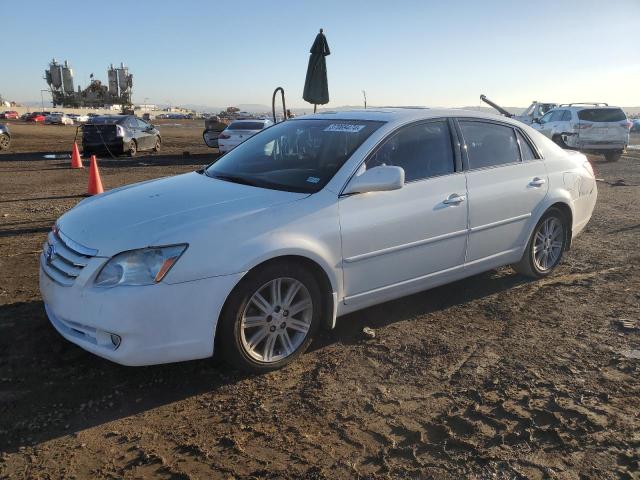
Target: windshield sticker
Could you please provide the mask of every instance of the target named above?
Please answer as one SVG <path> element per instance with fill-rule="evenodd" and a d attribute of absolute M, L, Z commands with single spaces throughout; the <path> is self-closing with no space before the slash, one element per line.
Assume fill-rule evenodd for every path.
<path fill-rule="evenodd" d="M 317 184 L 320 180 L 320 178 L 316 177 L 309 177 L 305 180 L 309 183 Z"/>
<path fill-rule="evenodd" d="M 324 129 L 324 131 L 331 132 L 338 132 L 357 133 L 364 129 L 366 125 L 346 124 L 332 124 Z"/>

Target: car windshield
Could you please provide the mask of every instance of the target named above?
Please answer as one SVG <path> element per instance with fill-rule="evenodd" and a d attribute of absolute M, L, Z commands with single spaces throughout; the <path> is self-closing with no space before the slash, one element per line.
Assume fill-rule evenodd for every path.
<path fill-rule="evenodd" d="M 234 182 L 247 184 L 259 187 L 306 193 L 313 193 L 321 190 L 356 149 L 376 130 L 384 123 L 379 121 L 347 120 L 302 119 L 283 122 L 263 130 L 229 152 L 204 170 L 208 176 Z"/>

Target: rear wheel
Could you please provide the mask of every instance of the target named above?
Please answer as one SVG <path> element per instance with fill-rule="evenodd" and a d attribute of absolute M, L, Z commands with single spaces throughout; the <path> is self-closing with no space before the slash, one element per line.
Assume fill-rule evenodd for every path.
<path fill-rule="evenodd" d="M 137 153 L 137 145 L 134 139 L 129 142 L 128 149 L 128 155 L 131 157 L 135 157 L 135 156 Z"/>
<path fill-rule="evenodd" d="M 604 155 L 607 162 L 616 162 L 621 158 L 622 152 L 617 151 L 619 152 L 609 152 Z"/>
<path fill-rule="evenodd" d="M 281 368 L 302 355 L 311 342 L 321 322 L 322 308 L 320 285 L 312 274 L 291 263 L 274 263 L 249 274 L 236 288 L 229 298 L 222 314 L 218 331 L 218 342 L 225 360 L 234 367 L 248 372 L 265 372 Z"/>
<path fill-rule="evenodd" d="M 541 278 L 550 274 L 556 267 L 559 263 L 566 248 L 567 242 L 567 230 L 566 220 L 562 212 L 555 208 L 551 208 L 546 212 L 535 227 L 522 258 L 518 263 L 513 266 L 516 271 L 524 275 L 534 278 Z"/>
<path fill-rule="evenodd" d="M 156 139 L 155 144 L 153 150 L 156 153 L 160 151 L 161 147 L 161 140 L 160 136 L 156 136 Z"/>
<path fill-rule="evenodd" d="M 564 141 L 561 135 L 554 135 L 552 139 L 558 146 L 564 149 L 567 149 L 568 147 Z"/>
<path fill-rule="evenodd" d="M 6 134 L 0 134 L 0 150 L 4 150 L 9 148 L 10 144 L 10 137 Z"/>

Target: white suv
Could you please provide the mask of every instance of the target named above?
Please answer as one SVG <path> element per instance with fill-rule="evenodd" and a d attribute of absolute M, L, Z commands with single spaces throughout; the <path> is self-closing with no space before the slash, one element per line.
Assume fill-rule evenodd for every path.
<path fill-rule="evenodd" d="M 629 143 L 629 132 L 631 124 L 622 108 L 609 106 L 605 103 L 587 104 L 572 104 L 564 104 L 550 111 L 531 126 L 551 139 L 563 148 L 579 150 L 583 152 L 603 154 L 607 161 L 617 161 Z"/>

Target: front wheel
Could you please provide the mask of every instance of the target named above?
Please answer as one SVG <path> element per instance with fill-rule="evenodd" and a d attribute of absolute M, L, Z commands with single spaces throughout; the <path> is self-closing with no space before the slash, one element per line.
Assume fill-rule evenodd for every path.
<path fill-rule="evenodd" d="M 159 152 L 161 148 L 161 140 L 160 136 L 156 136 L 156 139 L 155 144 L 153 150 L 153 152 Z"/>
<path fill-rule="evenodd" d="M 8 135 L 4 134 L 0 134 L 0 150 L 4 150 L 9 148 L 10 144 L 10 138 Z"/>
<path fill-rule="evenodd" d="M 318 282 L 312 274 L 291 263 L 274 263 L 249 274 L 236 288 L 225 305 L 218 330 L 218 343 L 226 361 L 232 366 L 241 370 L 257 373 L 279 369 L 303 354 L 311 342 L 321 322 L 322 309 L 321 292 Z"/>
<path fill-rule="evenodd" d="M 567 229 L 565 217 L 559 210 L 553 208 L 546 212 L 535 227 L 522 258 L 518 263 L 513 266 L 516 271 L 524 275 L 534 278 L 541 278 L 550 274 L 557 266 L 561 259 L 567 244 Z"/>
<path fill-rule="evenodd" d="M 128 155 L 131 157 L 135 157 L 135 156 L 137 153 L 137 145 L 135 141 L 136 140 L 131 140 L 128 145 Z"/>

